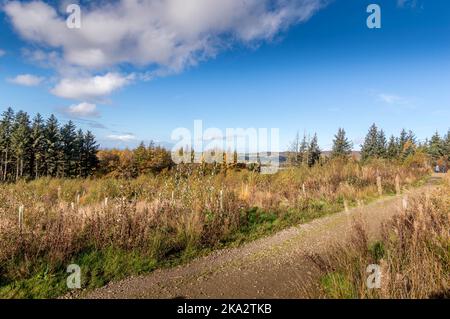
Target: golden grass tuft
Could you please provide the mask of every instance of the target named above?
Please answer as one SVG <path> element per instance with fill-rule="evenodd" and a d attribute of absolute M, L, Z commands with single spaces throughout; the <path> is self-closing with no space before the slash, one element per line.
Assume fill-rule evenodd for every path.
<path fill-rule="evenodd" d="M 397 299 L 410 298 L 450 298 L 450 179 L 447 173 L 444 184 L 432 193 L 426 193 L 410 199 L 407 208 L 383 225 L 381 241 L 369 243 L 363 225 L 356 223 L 351 243 L 335 249 L 332 253 L 325 256 L 311 256 L 324 274 L 322 281 L 322 297 L 339 298 L 393 298 Z M 366 271 L 367 265 L 378 264 L 381 270 L 381 287 L 377 289 L 368 289 L 366 282 L 368 275 Z"/>

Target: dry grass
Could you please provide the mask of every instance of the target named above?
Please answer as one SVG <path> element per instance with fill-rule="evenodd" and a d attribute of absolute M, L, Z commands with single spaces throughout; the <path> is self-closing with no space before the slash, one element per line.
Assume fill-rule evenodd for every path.
<path fill-rule="evenodd" d="M 332 253 L 324 257 L 314 256 L 315 263 L 326 273 L 322 279 L 323 297 L 340 298 L 450 298 L 450 177 L 447 173 L 445 184 L 432 193 L 425 194 L 409 199 L 408 207 L 383 226 L 381 240 L 371 244 L 362 225 L 356 223 L 352 242 L 346 246 L 338 248 Z M 380 266 L 381 274 L 381 287 L 377 289 L 368 289 L 366 282 L 369 275 L 366 271 L 367 265 L 376 264 Z"/>
<path fill-rule="evenodd" d="M 322 167 L 288 169 L 273 175 L 263 175 L 247 171 L 228 171 L 205 176 L 202 172 L 187 168 L 156 176 L 143 176 L 133 180 L 108 179 L 88 180 L 67 180 L 47 179 L 0 186 L 0 286 L 6 287 L 1 294 L 11 297 L 22 296 L 19 292 L 30 288 L 20 284 L 37 276 L 39 282 L 51 282 L 51 277 L 61 285 L 58 293 L 63 292 L 65 267 L 70 263 L 92 263 L 92 254 L 101 254 L 102 258 L 114 258 L 114 268 L 106 274 L 110 260 L 104 260 L 95 267 L 87 264 L 84 285 L 89 286 L 101 285 L 117 276 L 124 276 L 134 272 L 149 271 L 161 263 L 171 259 L 194 255 L 200 250 L 213 248 L 231 242 L 237 242 L 319 216 L 344 209 L 344 200 L 351 205 L 378 197 L 377 176 L 381 176 L 384 193 L 395 193 L 395 177 L 399 176 L 404 187 L 421 179 L 429 171 L 421 168 L 400 167 L 386 162 L 377 162 L 364 166 L 356 162 L 345 162 L 334 161 Z M 53 296 L 55 292 L 45 290 L 24 295 L 29 297 Z M 133 264 L 123 268 L 123 260 L 118 260 L 116 256 L 122 254 L 128 263 L 130 253 L 138 265 Z M 23 205 L 23 224 L 18 223 L 19 209 Z"/>

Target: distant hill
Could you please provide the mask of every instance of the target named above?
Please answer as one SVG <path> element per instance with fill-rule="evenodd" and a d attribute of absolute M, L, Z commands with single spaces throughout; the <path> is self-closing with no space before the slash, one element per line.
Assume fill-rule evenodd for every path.
<path fill-rule="evenodd" d="M 292 152 L 287 152 L 287 151 L 285 152 L 281 152 L 280 155 L 280 163 L 284 163 L 288 161 L 289 155 Z M 359 151 L 352 151 L 352 155 L 351 156 L 358 160 L 361 158 L 361 152 Z M 322 151 L 322 156 L 326 157 L 330 157 L 331 155 L 331 151 Z"/>

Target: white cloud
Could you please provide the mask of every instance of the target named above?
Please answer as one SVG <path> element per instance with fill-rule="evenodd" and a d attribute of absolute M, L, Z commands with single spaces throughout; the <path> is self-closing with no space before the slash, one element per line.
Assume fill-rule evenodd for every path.
<path fill-rule="evenodd" d="M 37 86 L 43 82 L 44 78 L 40 77 L 29 74 L 21 74 L 23 75 L 19 75 L 14 78 L 10 78 L 9 77 L 8 82 L 20 85 L 27 86 Z"/>
<path fill-rule="evenodd" d="M 4 50 L 0 49 L 0 57 L 4 56 L 6 53 Z"/>
<path fill-rule="evenodd" d="M 123 135 L 109 135 L 108 134 L 107 139 L 114 141 L 126 142 L 135 141 L 137 140 L 136 136 L 135 136 L 131 134 L 125 134 Z"/>
<path fill-rule="evenodd" d="M 99 113 L 97 112 L 96 105 L 94 104 L 83 102 L 83 103 L 71 105 L 63 112 L 71 116 L 76 117 L 98 117 Z"/>
<path fill-rule="evenodd" d="M 391 94 L 381 93 L 377 95 L 379 96 L 378 97 L 382 102 L 393 105 L 404 105 L 409 104 L 409 100 L 403 97 L 397 95 Z"/>
<path fill-rule="evenodd" d="M 292 25 L 308 20 L 314 13 L 325 5 L 327 0 L 167 0 L 119 0 L 112 3 L 105 2 L 86 4 L 82 8 L 81 29 L 70 29 L 66 27 L 65 17 L 54 8 L 42 1 L 25 2 L 11 1 L 4 4 L 4 10 L 10 19 L 14 28 L 23 38 L 43 47 L 59 50 L 65 63 L 93 70 L 97 70 L 125 63 L 142 66 L 152 66 L 156 73 L 177 72 L 206 58 L 213 57 L 220 51 L 229 47 L 236 42 L 252 45 L 260 41 L 271 40 L 280 32 Z"/>
<path fill-rule="evenodd" d="M 125 76 L 115 73 L 108 73 L 102 76 L 70 78 L 64 78 L 50 91 L 57 96 L 70 99 L 83 100 L 93 100 L 110 94 L 114 91 L 130 83 L 134 76 L 132 75 Z"/>

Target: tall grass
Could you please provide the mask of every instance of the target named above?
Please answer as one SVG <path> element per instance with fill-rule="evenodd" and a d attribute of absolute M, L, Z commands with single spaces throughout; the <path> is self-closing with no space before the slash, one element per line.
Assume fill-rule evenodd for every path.
<path fill-rule="evenodd" d="M 450 298 L 450 176 L 447 175 L 445 184 L 433 193 L 425 194 L 409 199 L 408 207 L 402 211 L 383 226 L 381 241 L 369 242 L 366 233 L 361 225 L 356 225 L 351 243 L 338 249 L 324 257 L 315 256 L 314 260 L 325 273 L 322 279 L 322 297 L 338 298 Z M 366 282 L 369 275 L 366 271 L 367 265 L 378 264 L 381 272 L 381 286 L 377 289 L 369 289 Z"/>
<path fill-rule="evenodd" d="M 156 176 L 142 176 L 133 180 L 117 179 L 68 180 L 46 179 L 0 186 L 0 295 L 6 297 L 52 297 L 65 292 L 65 267 L 73 262 L 79 264 L 83 271 L 82 282 L 84 287 L 94 287 L 130 274 L 145 272 L 169 263 L 188 259 L 202 251 L 248 240 L 285 227 L 344 209 L 344 201 L 350 205 L 378 197 L 377 177 L 381 176 L 384 194 L 395 193 L 395 179 L 399 177 L 403 186 L 411 185 L 428 173 L 427 169 L 404 167 L 377 161 L 363 167 L 357 162 L 334 161 L 326 165 L 309 168 L 291 168 L 270 176 L 248 171 L 229 171 L 206 175 L 199 170 L 184 168 Z M 18 214 L 23 205 L 23 224 L 19 227 Z"/>

